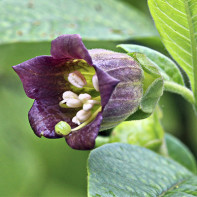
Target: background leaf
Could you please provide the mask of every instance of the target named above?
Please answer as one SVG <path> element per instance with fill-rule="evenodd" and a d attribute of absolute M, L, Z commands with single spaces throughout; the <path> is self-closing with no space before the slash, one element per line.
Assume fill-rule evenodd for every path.
<path fill-rule="evenodd" d="M 117 0 L 99 0 L 101 1 L 77 0 L 72 1 L 66 0 L 58 0 L 49 2 L 46 0 L 36 0 L 30 1 L 18 0 L 17 2 L 13 0 L 4 0 L 0 2 L 0 16 L 1 20 L 0 27 L 0 43 L 7 43 L 19 41 L 47 41 L 53 39 L 59 35 L 67 33 L 68 34 L 79 33 L 84 39 L 95 40 L 122 40 L 134 38 L 150 37 L 157 36 L 157 33 L 150 18 L 140 10 L 130 4 L 126 4 Z"/>
<path fill-rule="evenodd" d="M 168 152 L 168 155 L 173 159 L 184 166 L 188 169 L 194 173 L 196 173 L 197 172 L 197 168 L 195 159 L 191 152 L 190 151 L 181 141 L 169 134 L 165 134 L 165 139 Z"/>
<path fill-rule="evenodd" d="M 197 16 L 197 7 L 196 0 L 189 0 L 191 1 L 185 0 L 174 1 L 166 0 L 149 0 L 148 2 L 151 13 L 155 22 L 157 28 L 161 36 L 163 42 L 165 46 L 172 56 L 186 72 L 190 79 L 193 92 L 194 92 L 195 100 L 197 100 Z M 196 103 L 196 110 L 197 108 L 197 101 Z"/>
<path fill-rule="evenodd" d="M 89 176 L 88 181 L 89 197 L 98 196 L 107 197 L 111 196 L 122 197 L 132 196 L 136 197 L 141 196 L 188 196 L 190 195 L 197 196 L 197 178 L 185 168 L 172 160 L 160 156 L 144 148 L 139 147 L 126 144 L 115 143 L 111 144 L 105 145 L 92 151 L 89 158 L 88 165 L 88 172 Z"/>
<path fill-rule="evenodd" d="M 155 112 L 149 117 L 145 119 L 141 120 L 131 121 L 125 121 L 121 123 L 113 129 L 109 137 L 105 137 L 101 136 L 97 137 L 96 142 L 97 147 L 107 143 L 111 143 L 118 142 L 130 144 L 137 145 L 148 148 L 155 151 L 159 152 L 164 138 L 164 131 L 161 125 L 160 120 L 159 118 L 162 116 L 160 111 L 159 108 L 156 108 Z"/>

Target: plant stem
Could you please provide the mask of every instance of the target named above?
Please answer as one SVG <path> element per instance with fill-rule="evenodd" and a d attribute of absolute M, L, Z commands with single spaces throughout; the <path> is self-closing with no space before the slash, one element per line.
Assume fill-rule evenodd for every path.
<path fill-rule="evenodd" d="M 164 87 L 165 91 L 167 91 L 179 94 L 185 98 L 186 100 L 192 104 L 195 104 L 195 101 L 194 96 L 192 91 L 186 87 L 170 81 L 164 81 Z"/>

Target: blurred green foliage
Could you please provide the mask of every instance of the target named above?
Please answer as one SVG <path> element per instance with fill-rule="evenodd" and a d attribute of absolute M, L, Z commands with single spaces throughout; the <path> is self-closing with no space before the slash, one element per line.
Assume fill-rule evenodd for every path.
<path fill-rule="evenodd" d="M 50 55 L 50 41 L 38 42 L 29 40 L 28 42 L 19 42 L 20 40 L 13 39 L 11 44 L 7 44 L 3 37 L 6 32 L 1 28 L 0 41 L 5 44 L 0 45 L 0 148 L 1 152 L 0 157 L 0 196 L 45 196 L 50 197 L 57 196 L 70 196 L 75 197 L 86 196 L 87 190 L 87 179 L 86 164 L 89 151 L 79 151 L 73 150 L 67 146 L 64 139 L 50 140 L 36 137 L 29 125 L 27 114 L 33 102 L 34 101 L 26 97 L 20 80 L 11 67 L 12 66 L 39 55 Z M 190 105 L 185 102 L 182 98 L 170 94 L 166 94 L 161 100 L 161 107 L 164 113 L 163 125 L 166 130 L 175 134 L 181 138 L 193 151 L 197 156 L 197 137 L 196 133 L 197 123 Z M 89 39 L 87 35 L 84 41 L 87 48 L 104 48 L 119 51 L 115 46 L 123 43 L 136 43 L 148 46 L 161 52 L 167 54 L 159 38 L 154 36 L 150 37 L 139 37 L 133 40 L 128 36 L 123 36 L 121 42 L 115 39 L 112 41 L 107 40 Z M 123 0 L 115 1 L 114 2 L 122 3 L 130 9 L 134 7 L 141 13 L 143 12 L 148 19 L 153 32 L 156 32 L 151 22 L 146 0 Z M 20 31 L 20 26 L 18 28 L 14 24 L 10 23 L 9 29 L 9 34 L 13 35 Z M 5 21 L 10 14 L 14 6 L 10 4 L 9 13 L 4 6 Z M 113 15 L 118 15 L 118 12 L 111 12 L 111 22 L 113 25 Z M 70 33 L 70 30 L 66 27 L 60 33 Z M 26 16 L 21 13 L 20 17 L 25 19 Z M 85 11 L 81 10 L 81 14 L 86 15 Z M 39 38 L 35 31 L 33 36 Z M 90 31 L 97 35 L 91 27 Z M 124 17 L 130 17 L 128 12 Z M 5 0 L 0 3 L 8 3 Z M 68 21 L 65 21 L 65 25 L 68 25 Z M 75 32 L 80 34 L 80 30 Z M 50 12 L 51 17 L 54 14 Z M 130 25 L 134 28 L 132 22 Z M 34 2 L 30 0 L 28 3 Z M 76 14 L 71 16 L 74 18 Z"/>

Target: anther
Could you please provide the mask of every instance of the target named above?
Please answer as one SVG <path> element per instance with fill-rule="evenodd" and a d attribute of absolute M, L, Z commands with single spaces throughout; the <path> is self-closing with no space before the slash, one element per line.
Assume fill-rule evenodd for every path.
<path fill-rule="evenodd" d="M 77 108 L 82 106 L 83 105 L 81 101 L 78 99 L 71 99 L 67 100 L 67 101 L 66 105 L 71 108 Z"/>
<path fill-rule="evenodd" d="M 75 72 L 69 73 L 68 77 L 68 81 L 73 85 L 76 87 L 81 88 L 87 84 L 85 77 L 80 73 L 82 72 L 77 71 L 73 71 Z"/>
<path fill-rule="evenodd" d="M 75 115 L 72 119 L 72 122 L 76 124 L 80 125 L 80 122 L 76 116 Z"/>
<path fill-rule="evenodd" d="M 89 111 L 81 110 L 77 112 L 76 116 L 80 122 L 81 123 L 86 121 L 91 115 L 91 111 Z"/>
<path fill-rule="evenodd" d="M 98 78 L 96 74 L 92 77 L 92 83 L 96 91 L 99 91 L 99 87 Z"/>
<path fill-rule="evenodd" d="M 64 92 L 62 96 L 63 98 L 63 99 L 67 101 L 69 99 L 73 98 L 77 99 L 78 97 L 79 96 L 71 91 L 67 91 L 65 92 Z"/>
<path fill-rule="evenodd" d="M 89 94 L 85 93 L 84 94 L 80 94 L 78 97 L 78 99 L 79 99 L 84 103 L 92 98 L 91 97 Z"/>
<path fill-rule="evenodd" d="M 93 108 L 93 104 L 85 103 L 83 106 L 83 110 L 88 111 Z"/>

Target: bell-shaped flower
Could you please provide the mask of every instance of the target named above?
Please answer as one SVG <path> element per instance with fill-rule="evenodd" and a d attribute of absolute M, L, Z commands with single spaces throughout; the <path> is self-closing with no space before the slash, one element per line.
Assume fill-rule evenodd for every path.
<path fill-rule="evenodd" d="M 142 72 L 139 64 L 131 57 L 125 54 L 110 51 L 102 49 L 87 50 L 78 34 L 73 35 L 62 35 L 52 41 L 51 52 L 51 56 L 40 56 L 33 58 L 13 67 L 20 78 L 27 96 L 35 100 L 33 105 L 29 112 L 29 122 L 36 135 L 40 137 L 43 136 L 47 138 L 57 138 L 64 137 L 71 148 L 85 150 L 94 148 L 95 143 L 95 139 L 100 131 L 112 128 L 124 120 L 137 110 L 142 94 Z"/>

